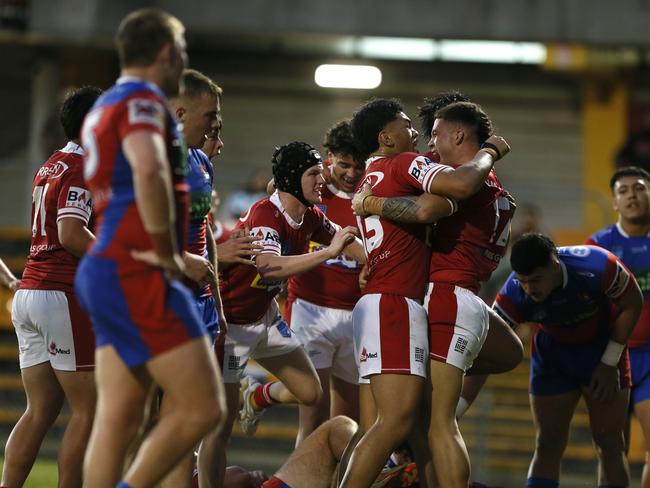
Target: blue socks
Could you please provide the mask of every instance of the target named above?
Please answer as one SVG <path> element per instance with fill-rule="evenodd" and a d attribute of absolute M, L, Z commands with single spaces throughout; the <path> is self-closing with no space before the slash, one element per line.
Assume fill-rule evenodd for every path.
<path fill-rule="evenodd" d="M 126 482 L 122 481 L 120 481 L 116 487 L 117 488 L 132 488 Z"/>
<path fill-rule="evenodd" d="M 531 488 L 559 488 L 559 481 L 555 480 L 533 477 L 527 479 L 526 483 L 526 487 Z"/>

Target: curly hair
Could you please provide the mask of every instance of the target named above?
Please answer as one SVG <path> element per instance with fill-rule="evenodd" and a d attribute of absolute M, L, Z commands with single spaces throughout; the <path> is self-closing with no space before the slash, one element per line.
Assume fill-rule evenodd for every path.
<path fill-rule="evenodd" d="M 346 119 L 336 123 L 328 129 L 322 143 L 323 147 L 334 154 L 347 154 L 352 156 L 355 161 L 362 161 L 363 159 L 360 155 L 354 139 L 350 125 L 350 120 Z"/>
<path fill-rule="evenodd" d="M 378 136 L 387 124 L 396 119 L 398 114 L 403 111 L 403 107 L 401 103 L 398 99 L 381 99 L 373 99 L 361 106 L 359 110 L 354 113 L 350 125 L 355 143 L 363 159 L 365 159 L 379 148 Z"/>
<path fill-rule="evenodd" d="M 435 116 L 438 111 L 446 106 L 456 102 L 468 102 L 471 100 L 466 95 L 459 91 L 451 90 L 453 91 L 442 92 L 432 98 L 424 98 L 424 105 L 418 107 L 418 115 L 421 121 L 423 133 L 428 137 L 431 133 L 435 120 Z"/>

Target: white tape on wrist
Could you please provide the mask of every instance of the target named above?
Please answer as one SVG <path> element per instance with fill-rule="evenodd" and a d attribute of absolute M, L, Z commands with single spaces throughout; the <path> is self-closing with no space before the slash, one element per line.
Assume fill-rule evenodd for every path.
<path fill-rule="evenodd" d="M 626 345 L 610 340 L 601 358 L 601 362 L 607 365 L 612 367 L 617 366 L 618 363 Z"/>

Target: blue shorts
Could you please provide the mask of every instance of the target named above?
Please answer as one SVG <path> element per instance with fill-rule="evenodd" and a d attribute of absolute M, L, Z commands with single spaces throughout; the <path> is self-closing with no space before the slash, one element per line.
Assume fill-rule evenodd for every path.
<path fill-rule="evenodd" d="M 592 343 L 586 344 L 569 344 L 557 342 L 551 335 L 538 328 L 534 333 L 531 347 L 530 394 L 541 396 L 546 395 L 557 395 L 577 390 L 584 386 L 588 386 L 595 368 L 598 364 L 608 342 L 609 337 L 603 337 Z M 626 388 L 630 386 L 629 363 L 627 352 L 622 355 L 619 370 L 621 387 Z"/>
<path fill-rule="evenodd" d="M 152 358 L 195 338 L 202 337 L 206 333 L 198 313 L 195 300 L 189 290 L 179 282 L 167 280 L 162 272 L 153 268 L 146 268 L 139 272 L 121 273 L 115 260 L 88 255 L 81 260 L 75 279 L 75 290 L 80 303 L 90 316 L 96 338 L 96 346 L 112 345 L 126 365 L 131 368 L 142 365 Z"/>
<path fill-rule="evenodd" d="M 216 340 L 219 330 L 219 320 L 215 306 L 215 300 L 213 296 L 203 296 L 195 299 L 197 308 L 203 324 L 211 340 L 211 343 L 214 344 Z"/>
<path fill-rule="evenodd" d="M 642 347 L 629 349 L 632 380 L 631 399 L 631 404 L 634 405 L 642 401 L 650 399 L 650 347 L 646 346 Z"/>

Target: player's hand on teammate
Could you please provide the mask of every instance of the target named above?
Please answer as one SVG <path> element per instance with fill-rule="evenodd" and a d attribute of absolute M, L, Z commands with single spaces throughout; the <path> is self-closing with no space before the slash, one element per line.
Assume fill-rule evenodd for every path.
<path fill-rule="evenodd" d="M 352 208 L 355 215 L 362 217 L 368 215 L 365 211 L 363 207 L 363 202 L 366 196 L 372 196 L 372 186 L 368 183 L 364 183 L 359 191 L 353 196 L 352 203 Z"/>
<path fill-rule="evenodd" d="M 615 398 L 617 392 L 620 391 L 620 384 L 618 367 L 614 366 L 609 366 L 601 362 L 599 362 L 592 375 L 589 388 L 594 398 L 598 401 L 605 403 L 612 402 Z"/>
<path fill-rule="evenodd" d="M 242 264 L 253 265 L 255 264 L 252 258 L 260 253 L 262 246 L 257 243 L 261 238 L 260 236 L 251 236 L 248 229 L 244 228 L 233 232 L 228 240 L 222 243 L 217 245 L 217 254 L 219 263 L 228 264 Z"/>
<path fill-rule="evenodd" d="M 185 266 L 185 270 L 184 272 L 187 277 L 201 286 L 210 285 L 216 288 L 216 275 L 213 265 L 208 260 L 201 256 L 191 253 L 185 252 L 183 256 L 183 261 Z"/>
<path fill-rule="evenodd" d="M 360 290 L 363 291 L 365 288 L 367 284 L 368 276 L 369 272 L 367 263 L 365 264 L 364 264 L 359 274 L 358 278 Z"/>
<path fill-rule="evenodd" d="M 499 160 L 506 156 L 509 152 L 511 148 L 507 142 L 503 137 L 496 135 L 492 135 L 485 141 L 484 145 L 488 146 L 488 148 L 493 145 L 496 149 L 496 157 L 495 161 Z M 493 148 L 490 148 L 490 153 L 495 152 Z"/>
<path fill-rule="evenodd" d="M 131 253 L 132 258 L 136 260 L 147 264 L 154 267 L 161 267 L 168 279 L 177 280 L 183 279 L 185 270 L 185 265 L 181 256 L 176 253 L 172 256 L 162 258 L 153 250 L 142 251 L 136 250 L 132 250 Z"/>
<path fill-rule="evenodd" d="M 356 236 L 358 236 L 358 231 L 356 227 L 351 226 L 347 226 L 337 231 L 333 237 L 331 242 L 328 248 L 331 258 L 335 258 L 342 252 L 345 247 L 354 241 Z"/>

